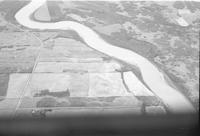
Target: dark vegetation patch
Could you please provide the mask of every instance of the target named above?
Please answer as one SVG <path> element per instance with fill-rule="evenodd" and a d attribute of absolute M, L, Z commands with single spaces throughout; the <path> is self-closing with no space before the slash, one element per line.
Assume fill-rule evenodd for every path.
<path fill-rule="evenodd" d="M 109 106 L 113 104 L 113 101 L 118 97 L 92 97 L 94 98 L 86 97 L 66 97 L 64 100 L 60 101 L 58 101 L 60 100 L 54 97 L 48 96 L 46 97 L 45 97 L 38 101 L 36 105 L 38 107 L 96 107 Z"/>
<path fill-rule="evenodd" d="M 186 43 L 182 40 L 177 40 L 174 42 L 174 46 L 178 47 L 176 48 L 178 49 L 172 49 L 171 52 L 172 53 L 174 54 L 176 58 L 190 58 L 194 60 L 198 60 L 199 56 L 199 51 L 196 49 L 192 48 Z"/>
<path fill-rule="evenodd" d="M 0 50 L 7 48 L 13 48 L 15 46 L 11 45 L 7 45 L 9 46 L 0 46 Z"/>
<path fill-rule="evenodd" d="M 59 6 L 59 1 L 47 1 L 47 5 L 49 10 L 49 13 L 51 18 L 51 22 L 55 22 L 60 21 L 64 19 L 64 15 L 63 15 Z"/>
<path fill-rule="evenodd" d="M 112 96 L 114 97 L 75 97 L 71 98 L 73 97 L 70 98 L 69 96 L 68 101 L 70 102 L 70 106 L 75 107 L 83 107 L 81 106 L 88 107 L 103 106 L 107 106 L 112 105 L 113 101 L 118 97 Z"/>
<path fill-rule="evenodd" d="M 165 70 L 165 72 L 167 75 L 172 81 L 172 82 L 176 84 L 176 86 L 181 93 L 187 98 L 188 98 L 190 102 L 194 105 L 197 110 L 199 106 L 199 100 L 198 96 L 195 96 L 197 98 L 193 98 L 195 97 L 191 95 L 191 92 L 189 91 L 199 91 L 197 90 L 188 90 L 184 85 L 185 81 L 181 79 L 178 77 L 176 77 L 176 75 L 170 73 L 169 71 Z"/>
<path fill-rule="evenodd" d="M 191 12 L 195 12 L 195 11 L 200 9 L 200 2 L 198 1 L 199 2 L 195 1 L 184 1 L 185 5 Z"/>
<path fill-rule="evenodd" d="M 164 106 L 164 105 L 160 99 L 155 96 L 136 96 L 137 99 L 143 102 L 144 106 Z"/>
<path fill-rule="evenodd" d="M 84 108 L 87 104 L 87 101 L 85 101 L 81 98 L 71 98 L 70 100 L 69 98 L 70 106 L 75 107 L 83 107 L 84 105 Z"/>
<path fill-rule="evenodd" d="M 156 21 L 146 18 L 141 18 L 142 21 L 137 23 L 136 26 L 137 24 L 138 28 L 143 28 L 145 30 L 144 28 L 146 28 L 148 32 L 155 32 L 159 31 L 160 27 L 161 26 L 157 23 L 154 22 Z"/>
<path fill-rule="evenodd" d="M 158 5 L 154 3 L 154 4 L 149 5 L 151 6 L 142 6 L 142 7 L 138 9 L 141 14 L 145 16 L 149 16 L 153 18 L 152 21 L 152 23 L 159 25 L 167 25 L 171 24 L 166 20 L 168 19 L 164 17 L 162 13 L 162 9 L 163 10 L 167 8 L 164 6 Z"/>
<path fill-rule="evenodd" d="M 69 97 L 70 95 L 70 91 L 68 88 L 66 91 L 52 92 L 51 92 L 47 89 L 43 90 L 40 90 L 38 94 L 37 92 L 34 96 L 35 97 L 47 96 L 60 97 Z"/>
<path fill-rule="evenodd" d="M 9 81 L 9 74 L 0 74 L 0 96 L 6 96 L 7 92 L 8 85 Z"/>
<path fill-rule="evenodd" d="M 181 37 L 184 35 L 183 31 L 184 33 L 184 29 L 180 29 L 181 27 L 177 25 L 175 26 L 176 25 L 172 26 L 163 26 L 160 31 L 172 36 L 176 36 Z"/>
<path fill-rule="evenodd" d="M 178 57 L 182 58 L 181 57 L 189 58 L 193 58 L 191 59 L 197 60 L 199 55 L 199 52 L 195 49 L 187 47 L 181 47 L 176 50 L 173 50 L 173 54 L 178 58 Z"/>
<path fill-rule="evenodd" d="M 136 9 L 138 8 L 136 3 L 139 3 L 136 1 L 133 2 L 129 1 L 121 1 L 122 6 L 123 6 L 125 11 L 128 12 L 129 15 L 133 18 L 137 17 L 135 16 L 139 14 L 139 10 Z"/>
<path fill-rule="evenodd" d="M 10 49 L 14 48 L 14 50 L 25 50 L 26 48 L 27 47 L 32 45 L 6 45 L 4 46 L 0 46 L 0 51 L 4 49 Z"/>
<path fill-rule="evenodd" d="M 65 73 L 66 72 L 75 73 L 79 73 L 83 74 L 84 73 L 88 73 L 88 70 L 76 70 L 68 68 L 69 69 L 63 69 L 62 73 L 63 71 Z"/>
<path fill-rule="evenodd" d="M 67 14 L 74 13 L 72 14 L 76 14 L 82 17 L 82 18 L 86 18 L 87 16 L 87 12 L 86 14 L 81 11 L 77 9 L 65 9 L 65 14 L 64 12 L 65 18 L 68 18 Z"/>
<path fill-rule="evenodd" d="M 133 38 L 125 32 L 121 31 L 123 32 L 117 33 L 113 33 L 112 36 L 109 36 L 102 34 L 99 33 L 100 36 L 104 38 L 103 39 L 109 43 L 110 43 L 116 46 L 131 50 L 147 58 L 148 59 L 153 61 L 153 58 L 157 56 L 159 52 L 156 46 L 150 43 Z"/>
<path fill-rule="evenodd" d="M 0 62 L 0 74 L 4 74 L 15 73 L 30 73 L 32 72 L 33 66 L 35 64 L 31 63 L 14 63 L 12 62 L 8 63 L 4 63 Z"/>
<path fill-rule="evenodd" d="M 185 4 L 184 1 L 176 1 L 173 3 L 173 7 L 177 9 L 181 9 L 185 8 Z"/>
<path fill-rule="evenodd" d="M 62 31 L 58 32 L 58 34 L 53 38 L 55 39 L 60 37 L 63 38 L 69 38 L 74 39 L 81 42 L 84 42 L 80 36 L 74 31 L 70 30 L 66 30 L 68 31 Z"/>
<path fill-rule="evenodd" d="M 27 48 L 17 48 L 16 51 L 26 50 L 25 49 Z"/>
<path fill-rule="evenodd" d="M 12 22 L 12 23 L 16 23 L 15 17 L 14 17 L 17 12 L 18 11 L 27 4 L 30 2 L 28 1 L 23 1 L 13 0 L 15 1 L 9 0 L 3 0 L 5 1 L 1 2 L 0 7 L 0 11 L 2 11 L 6 13 L 5 18 L 6 20 Z"/>
<path fill-rule="evenodd" d="M 70 13 L 76 14 L 82 16 L 80 17 L 86 18 L 87 16 L 91 17 L 95 17 L 93 18 L 98 19 L 94 21 L 100 20 L 103 20 L 102 23 L 102 24 L 107 24 L 122 23 L 127 20 L 128 20 L 128 18 L 124 16 L 116 14 L 117 8 L 118 10 L 117 5 L 111 4 L 107 2 L 103 1 L 95 1 L 81 2 L 79 1 L 74 3 L 79 7 L 76 9 L 65 9 L 65 13 L 66 15 Z M 92 12 L 83 12 L 80 10 L 78 9 L 86 9 Z M 97 22 L 100 23 L 101 23 L 101 22 Z M 67 16 L 66 17 L 67 19 Z"/>
<path fill-rule="evenodd" d="M 0 101 L 6 100 L 5 99 L 5 97 L 0 97 Z"/>
<path fill-rule="evenodd" d="M 162 25 L 173 25 L 167 21 L 167 17 L 166 19 L 162 14 L 162 11 L 167 8 L 166 6 L 162 6 L 155 3 L 153 3 L 149 6 L 150 5 L 146 6 L 147 5 L 143 4 L 143 1 L 138 1 L 140 2 L 121 2 L 124 7 L 124 10 L 128 12 L 128 14 L 132 16 L 132 21 L 131 22 L 135 24 L 137 23 L 137 26 L 142 29 L 149 29 L 153 32 L 160 29 L 161 26 L 162 28 Z M 153 19 L 151 19 L 144 17 L 139 17 L 139 18 L 136 16 L 140 14 L 144 16 L 150 17 Z M 142 6 L 138 8 L 138 5 L 137 7 L 136 3 L 140 3 Z"/>
<path fill-rule="evenodd" d="M 36 107 L 56 107 L 57 106 L 57 102 L 55 98 L 51 97 L 47 97 L 43 98 L 39 101 L 37 102 Z"/>
<path fill-rule="evenodd" d="M 41 119 L 46 118 L 46 114 L 47 112 L 51 112 L 53 110 L 51 109 L 36 109 L 32 110 L 31 114 L 32 112 L 32 117 L 36 118 L 40 118 Z"/>

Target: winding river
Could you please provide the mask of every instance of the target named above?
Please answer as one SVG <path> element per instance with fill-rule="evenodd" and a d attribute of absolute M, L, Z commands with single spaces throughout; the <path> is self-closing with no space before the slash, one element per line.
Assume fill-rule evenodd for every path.
<path fill-rule="evenodd" d="M 165 79 L 163 74 L 159 70 L 157 67 L 145 58 L 134 52 L 127 49 L 121 48 L 108 43 L 101 38 L 98 34 L 88 27 L 77 22 L 71 21 L 63 21 L 52 23 L 43 23 L 34 21 L 30 19 L 30 16 L 41 6 L 47 1 L 45 0 L 32 0 L 30 3 L 21 9 L 16 13 L 15 17 L 18 22 L 19 23 L 24 26 L 32 29 L 49 30 L 57 29 L 64 30 L 72 30 L 78 33 L 79 35 L 84 41 L 88 46 L 98 51 L 125 62 L 129 64 L 137 66 L 140 69 L 142 77 L 147 86 L 160 98 L 161 98 L 164 103 L 168 109 L 168 111 L 172 113 L 195 112 L 195 109 L 188 99 L 181 93 L 177 90 L 173 88 L 169 85 Z"/>

